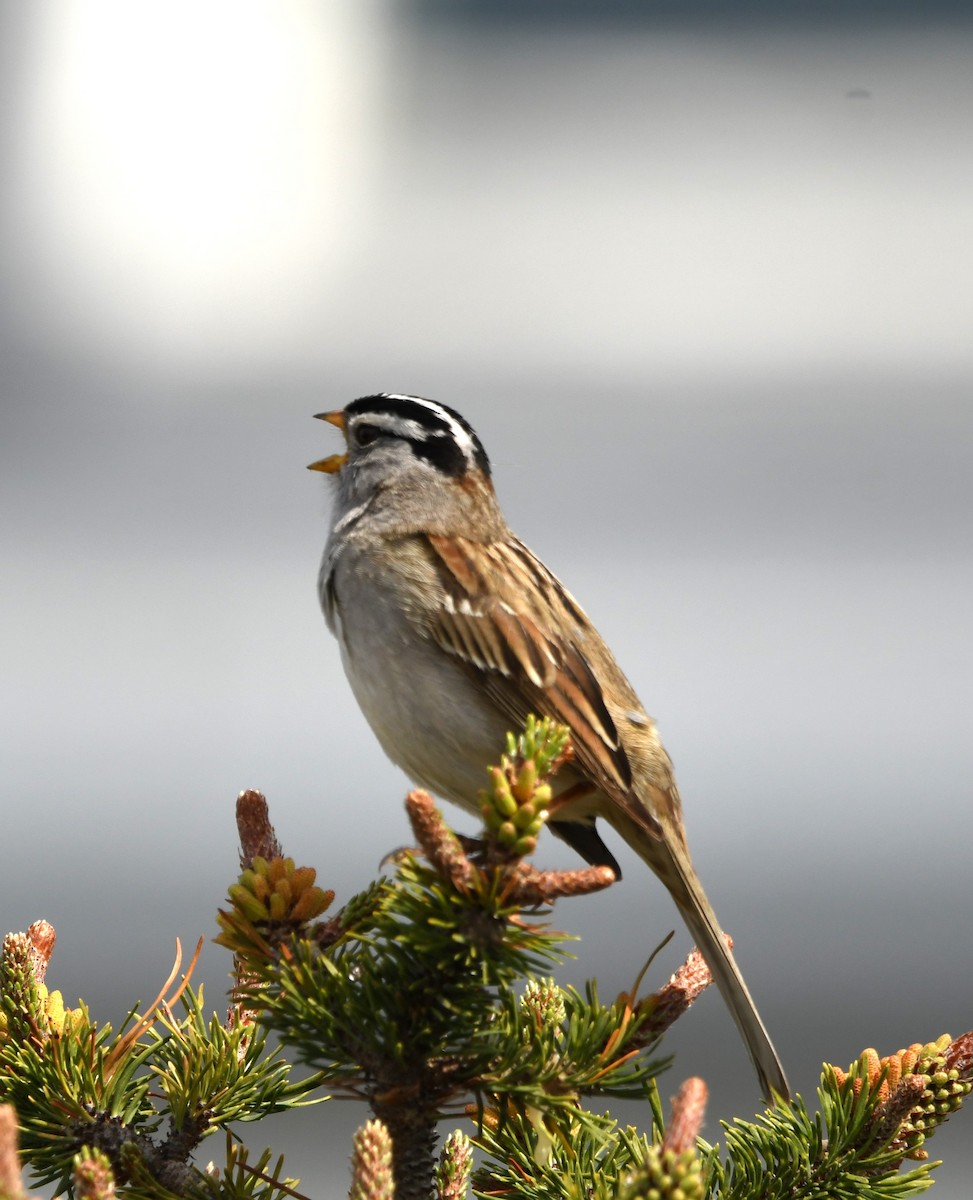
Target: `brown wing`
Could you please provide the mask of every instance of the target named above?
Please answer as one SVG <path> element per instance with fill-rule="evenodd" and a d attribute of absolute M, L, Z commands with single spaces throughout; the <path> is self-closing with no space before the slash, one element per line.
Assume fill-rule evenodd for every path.
<path fill-rule="evenodd" d="M 630 801 L 632 768 L 590 660 L 602 642 L 583 611 L 551 572 L 517 539 L 477 544 L 462 538 L 432 535 L 427 538 L 447 596 L 446 606 L 431 632 L 443 649 L 486 672 L 485 686 L 516 726 L 531 712 L 552 717 L 570 727 L 577 763 L 600 789 L 626 806 Z"/>

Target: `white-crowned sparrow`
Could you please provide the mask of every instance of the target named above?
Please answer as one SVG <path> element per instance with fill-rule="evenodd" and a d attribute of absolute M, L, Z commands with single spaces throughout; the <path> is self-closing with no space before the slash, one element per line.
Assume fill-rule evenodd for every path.
<path fill-rule="evenodd" d="M 575 757 L 555 778 L 556 803 L 549 827 L 591 863 L 619 868 L 595 827 L 597 816 L 606 819 L 665 883 L 711 970 L 753 1060 L 764 1097 L 789 1095 L 783 1070 L 691 863 L 671 762 L 648 715 L 592 623 L 563 585 L 510 531 L 497 503 L 486 453 L 469 423 L 447 406 L 411 395 L 369 395 L 320 417 L 343 431 L 348 449 L 310 465 L 337 477 L 331 528 L 320 571 L 319 593 L 327 624 L 339 641 L 344 668 L 359 704 L 387 755 L 421 785 L 475 813 L 487 765 L 495 760 L 508 730 L 520 727 L 530 713 L 550 716 L 570 727 Z"/>

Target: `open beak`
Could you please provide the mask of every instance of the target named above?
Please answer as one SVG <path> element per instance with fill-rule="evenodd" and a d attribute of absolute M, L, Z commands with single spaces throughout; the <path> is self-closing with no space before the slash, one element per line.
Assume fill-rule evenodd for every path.
<path fill-rule="evenodd" d="M 348 460 L 347 453 L 331 455 L 308 465 L 308 469 L 329 473 L 338 473 Z M 341 409 L 330 412 L 315 414 L 316 419 L 321 419 L 333 425 L 344 432 L 345 426 L 344 414 Z"/>

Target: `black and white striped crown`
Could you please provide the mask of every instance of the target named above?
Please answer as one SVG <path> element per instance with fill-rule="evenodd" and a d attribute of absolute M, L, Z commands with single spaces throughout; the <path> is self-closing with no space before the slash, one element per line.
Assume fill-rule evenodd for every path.
<path fill-rule="evenodd" d="M 456 411 L 438 402 L 416 396 L 390 393 L 381 393 L 358 398 L 347 405 L 344 412 L 350 430 L 357 423 L 373 425 L 387 435 L 400 438 L 410 443 L 414 453 L 449 475 L 458 477 L 471 470 L 478 470 L 489 477 L 490 467 L 488 456 L 472 426 Z"/>

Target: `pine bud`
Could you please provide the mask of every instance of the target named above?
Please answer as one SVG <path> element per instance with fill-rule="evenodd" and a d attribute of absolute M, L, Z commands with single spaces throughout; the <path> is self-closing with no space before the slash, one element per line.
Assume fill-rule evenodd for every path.
<path fill-rule="evenodd" d="M 444 1143 L 436 1173 L 436 1188 L 438 1200 L 465 1200 L 472 1172 L 473 1163 L 472 1146 L 469 1138 L 459 1130 L 451 1133 Z"/>
<path fill-rule="evenodd" d="M 650 1147 L 642 1166 L 625 1181 L 618 1193 L 619 1200 L 701 1200 L 705 1192 L 699 1159 L 692 1150 L 677 1152 L 655 1145 Z"/>
<path fill-rule="evenodd" d="M 75 1156 L 72 1170 L 73 1194 L 76 1200 L 112 1200 L 115 1196 L 115 1180 L 108 1158 L 100 1150 L 86 1148 Z"/>
<path fill-rule="evenodd" d="M 552 978 L 540 980 L 530 980 L 527 984 L 521 1002 L 524 1011 L 532 1014 L 537 1024 L 543 1027 L 559 1028 L 565 1019 L 566 1011 L 562 991 Z"/>
<path fill-rule="evenodd" d="M 392 1167 L 392 1142 L 387 1128 L 380 1120 L 370 1120 L 355 1134 L 352 1161 L 352 1184 L 349 1194 L 349 1200 L 393 1200 L 394 1194 Z"/>

